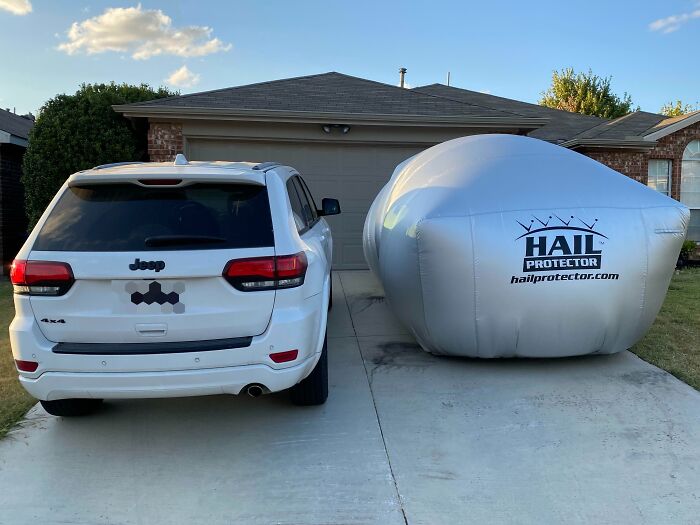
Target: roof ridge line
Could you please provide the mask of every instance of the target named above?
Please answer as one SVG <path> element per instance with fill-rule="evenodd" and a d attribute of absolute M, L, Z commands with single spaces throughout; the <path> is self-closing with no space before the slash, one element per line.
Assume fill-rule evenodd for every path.
<path fill-rule="evenodd" d="M 174 99 L 188 98 L 189 97 L 210 94 L 239 88 L 265 85 L 285 81 L 297 80 L 322 76 L 332 74 L 342 74 L 335 71 L 330 71 L 328 72 L 308 75 L 304 75 L 282 79 L 270 80 L 226 87 L 180 95 L 176 95 L 132 104 L 124 104 L 127 105 L 140 105 L 149 104 L 153 102 L 161 102 Z"/>
<path fill-rule="evenodd" d="M 433 98 L 445 99 L 460 103 L 460 104 L 489 110 L 511 115 L 515 115 L 521 117 L 526 117 L 526 116 L 500 109 L 489 108 L 476 104 L 469 103 L 438 95 L 423 92 L 415 88 L 404 88 L 387 83 L 346 74 L 337 72 L 334 73 L 345 77 L 370 83 L 377 84 L 410 93 L 414 95 L 426 96 Z"/>
<path fill-rule="evenodd" d="M 572 137 L 572 138 L 568 140 L 574 140 L 578 138 L 582 138 L 583 135 L 599 128 L 606 126 L 610 126 L 610 128 L 615 127 L 622 121 L 626 119 L 632 115 L 638 112 L 634 111 L 620 117 L 614 119 L 610 119 L 589 128 Z M 589 137 L 584 138 L 595 138 L 597 135 Z"/>
<path fill-rule="evenodd" d="M 510 117 L 530 118 L 524 115 L 506 110 L 488 107 L 457 100 L 439 95 L 435 95 L 408 88 L 404 88 L 376 80 L 368 79 L 334 71 L 329 72 L 265 81 L 256 83 L 233 86 L 212 90 L 156 99 L 139 103 L 124 104 L 135 107 L 141 107 L 162 106 L 167 105 L 168 101 L 187 99 L 196 96 L 208 95 L 216 93 L 231 91 L 243 88 L 250 88 L 298 80 L 315 78 L 332 75 L 354 80 L 366 84 L 370 84 L 380 86 L 385 89 L 400 90 L 395 92 L 407 93 L 409 97 L 422 97 L 425 101 L 428 97 L 434 100 L 447 100 L 465 107 L 484 109 L 496 113 L 503 118 Z"/>
<path fill-rule="evenodd" d="M 424 95 L 432 96 L 438 98 L 442 98 L 456 102 L 461 104 L 500 112 L 525 118 L 534 118 L 520 113 L 516 113 L 508 110 L 498 109 L 478 104 L 471 103 L 456 99 L 448 96 L 442 95 L 438 95 L 417 91 Z M 431 85 L 439 85 L 443 86 L 445 85 L 438 83 Z M 413 88 L 417 90 L 420 90 L 420 88 Z M 446 87 L 453 87 L 451 86 L 444 86 Z M 427 87 L 426 85 L 421 87 Z M 457 89 L 462 89 L 460 88 L 454 88 Z"/>
<path fill-rule="evenodd" d="M 528 102 L 516 99 L 509 98 L 504 96 L 496 95 L 454 86 L 450 86 L 437 82 L 438 83 L 429 84 L 424 86 L 420 86 L 414 89 L 421 90 L 419 89 L 435 86 L 439 86 L 459 90 L 509 101 L 528 105 L 537 108 L 541 108 L 566 114 L 573 114 L 585 117 L 596 118 L 604 121 L 608 121 L 612 120 L 603 118 L 596 115 L 588 115 L 552 107 L 547 106 L 543 106 L 537 103 Z M 489 109 L 494 109 L 492 108 L 486 107 Z M 478 107 L 484 107 L 483 105 Z"/>

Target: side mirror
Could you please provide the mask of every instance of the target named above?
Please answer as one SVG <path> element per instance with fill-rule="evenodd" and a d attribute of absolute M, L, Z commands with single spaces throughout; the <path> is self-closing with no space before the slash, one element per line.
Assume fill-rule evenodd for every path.
<path fill-rule="evenodd" d="M 322 198 L 322 209 L 318 211 L 318 215 L 323 216 L 336 215 L 341 213 L 340 205 L 338 199 L 328 198 Z"/>

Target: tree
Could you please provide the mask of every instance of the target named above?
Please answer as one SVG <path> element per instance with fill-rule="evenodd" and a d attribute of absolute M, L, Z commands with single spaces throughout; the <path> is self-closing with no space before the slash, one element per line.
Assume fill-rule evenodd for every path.
<path fill-rule="evenodd" d="M 586 73 L 575 73 L 573 68 L 566 68 L 560 72 L 554 71 L 552 77 L 552 86 L 544 92 L 538 104 L 552 108 L 613 119 L 624 115 L 632 111 L 632 101 L 630 96 L 625 92 L 622 98 L 612 92 L 611 85 L 611 77 L 601 77 L 593 74 L 591 70 Z"/>
<path fill-rule="evenodd" d="M 681 100 L 677 100 L 674 102 L 669 102 L 663 105 L 660 110 L 661 114 L 671 117 L 675 117 L 695 111 L 696 111 L 700 108 L 697 104 L 694 106 L 691 104 L 684 104 Z"/>
<path fill-rule="evenodd" d="M 114 111 L 112 105 L 145 101 L 178 94 L 161 87 L 156 90 L 144 84 L 138 86 L 111 83 L 107 84 L 83 84 L 74 95 L 61 94 L 47 101 L 41 108 L 36 122 L 29 135 L 29 144 L 24 157 L 22 182 L 25 188 L 25 209 L 29 220 L 30 228 L 34 226 L 53 196 L 70 174 L 105 163 L 138 160 L 144 160 L 147 152 L 147 134 L 144 124 L 134 124 Z"/>

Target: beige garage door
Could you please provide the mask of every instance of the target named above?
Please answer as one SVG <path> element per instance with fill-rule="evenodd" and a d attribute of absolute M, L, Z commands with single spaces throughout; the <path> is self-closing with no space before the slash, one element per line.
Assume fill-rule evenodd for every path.
<path fill-rule="evenodd" d="M 292 166 L 298 170 L 307 182 L 319 206 L 322 197 L 334 197 L 340 199 L 342 215 L 327 218 L 332 228 L 334 243 L 334 269 L 353 269 L 366 268 L 362 250 L 362 230 L 366 214 L 375 196 L 388 179 L 398 163 L 418 152 L 423 148 L 379 145 L 346 145 L 299 143 L 267 143 L 209 139 L 188 139 L 188 158 L 195 160 L 273 161 Z"/>

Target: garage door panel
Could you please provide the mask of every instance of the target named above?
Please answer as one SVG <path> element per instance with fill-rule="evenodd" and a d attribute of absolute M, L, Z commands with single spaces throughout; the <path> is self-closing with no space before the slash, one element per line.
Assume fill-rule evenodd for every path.
<path fill-rule="evenodd" d="M 349 212 L 345 213 L 344 227 L 343 230 L 345 234 L 361 239 L 366 215 L 366 211 L 362 211 L 360 212 Z"/>
<path fill-rule="evenodd" d="M 367 266 L 364 256 L 362 245 L 355 243 L 345 243 L 342 248 L 342 252 L 339 259 L 343 261 L 344 269 L 365 269 Z"/>
<path fill-rule="evenodd" d="M 366 268 L 362 248 L 362 232 L 366 214 L 374 198 L 388 180 L 397 164 L 420 151 L 423 148 L 380 145 L 346 145 L 315 143 L 291 142 L 282 143 L 243 141 L 232 139 L 202 139 L 188 138 L 188 155 L 193 160 L 223 160 L 259 162 L 272 161 L 292 166 L 302 174 L 319 206 L 323 197 L 337 198 L 341 205 L 342 215 L 327 218 L 332 229 L 334 241 L 334 268 Z"/>

